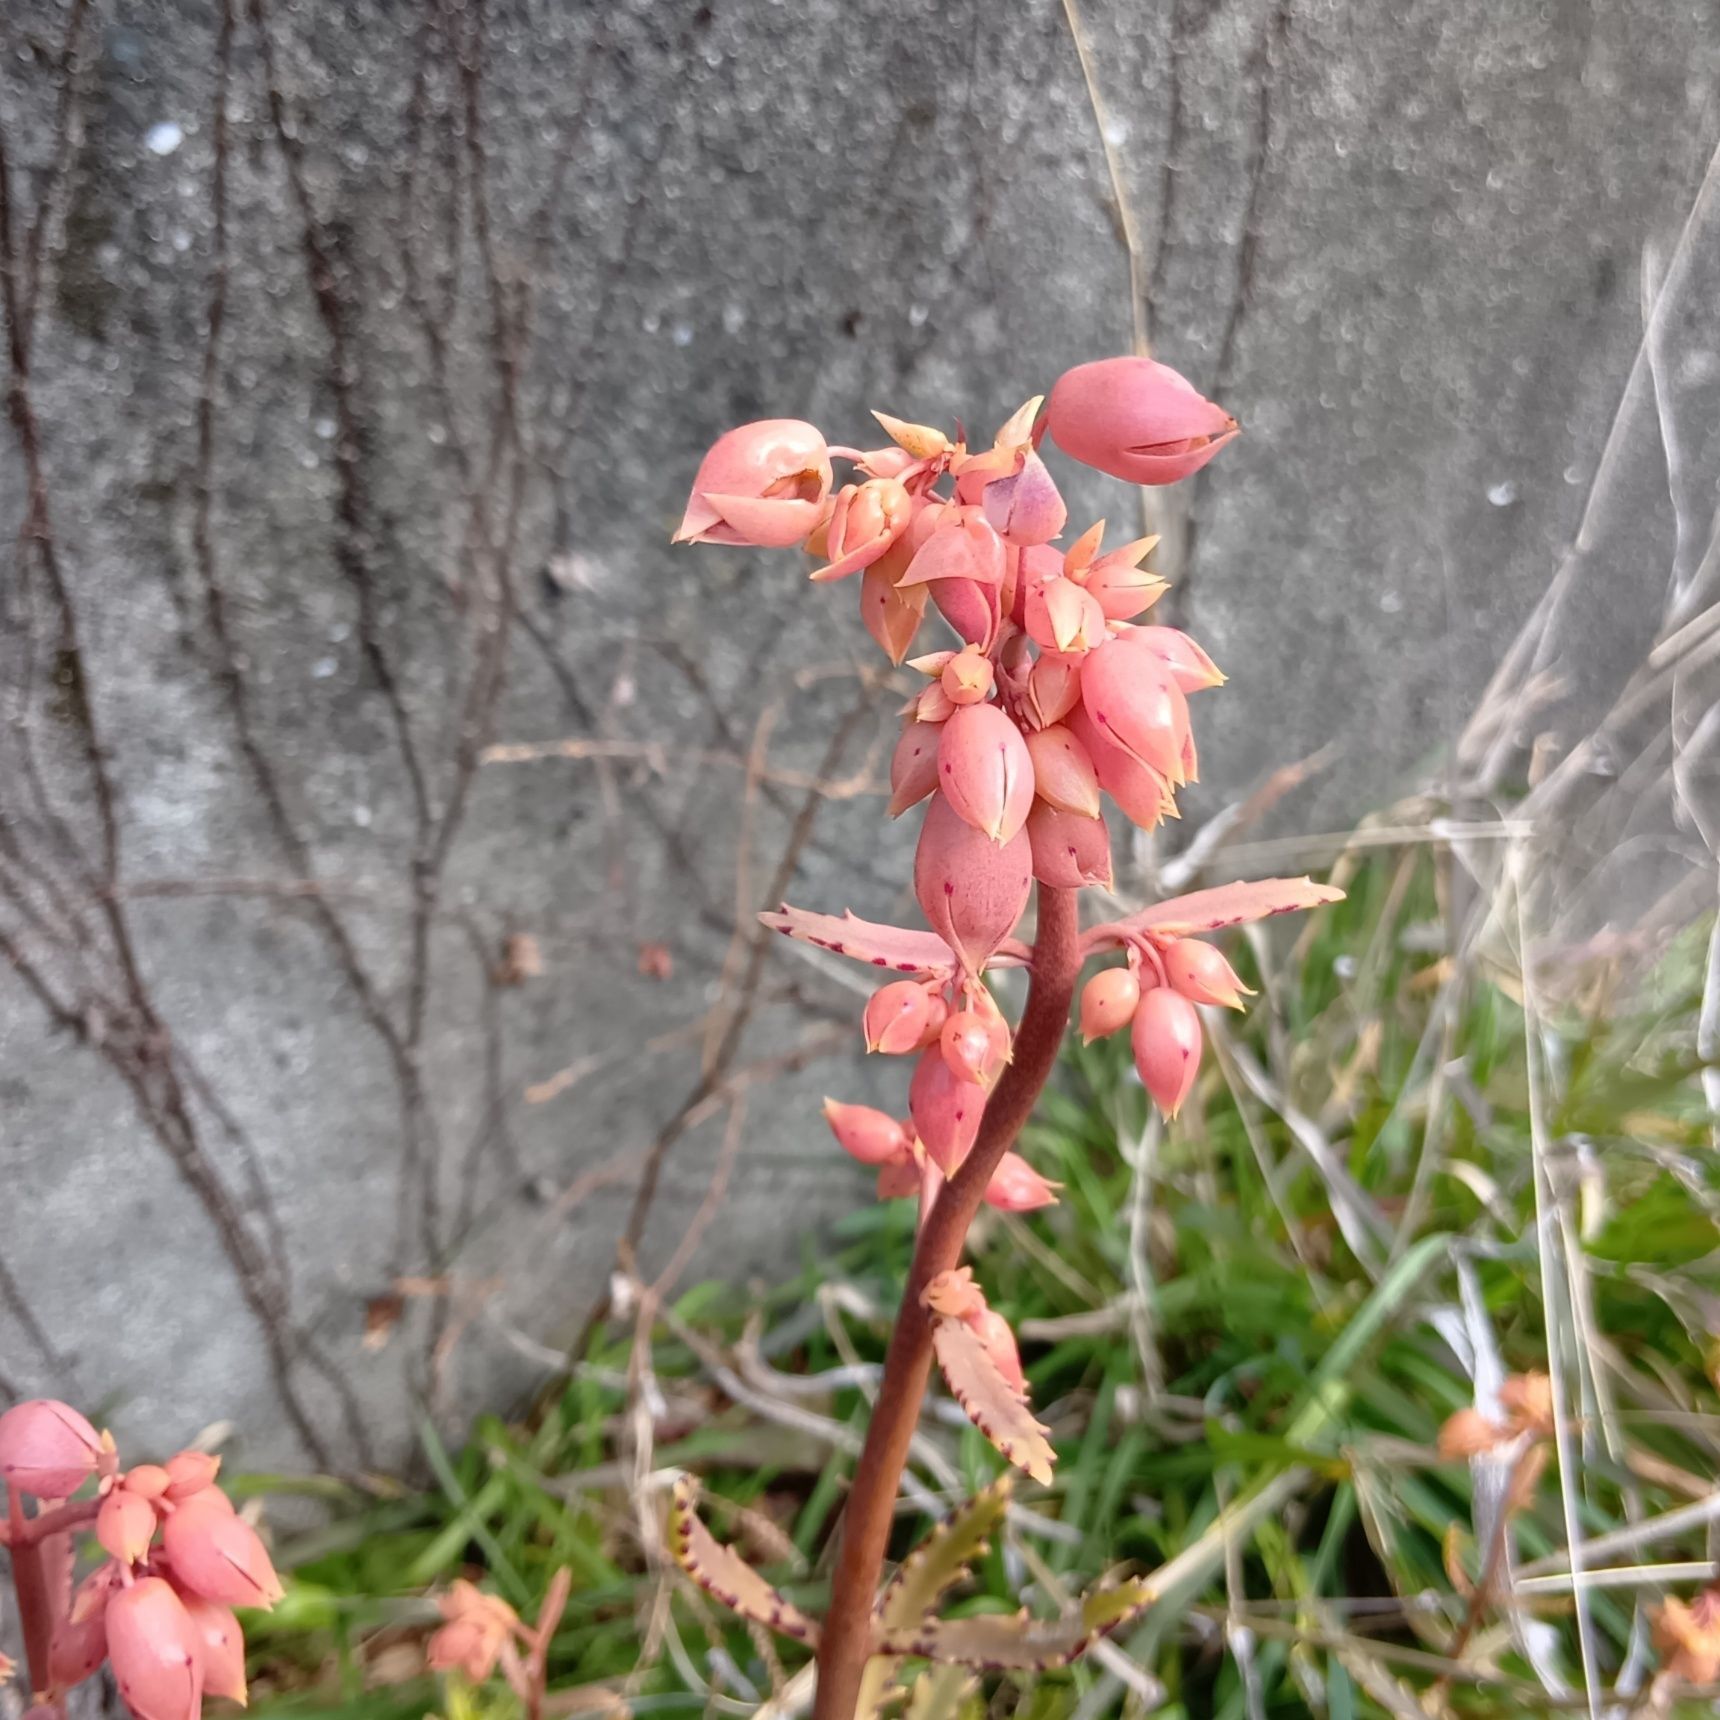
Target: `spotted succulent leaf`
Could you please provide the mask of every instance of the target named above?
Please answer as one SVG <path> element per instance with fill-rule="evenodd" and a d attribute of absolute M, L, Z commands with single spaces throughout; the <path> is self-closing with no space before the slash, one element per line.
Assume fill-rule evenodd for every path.
<path fill-rule="evenodd" d="M 1016 1385 L 999 1364 L 995 1346 L 969 1319 L 931 1312 L 934 1352 L 949 1388 L 969 1418 L 1007 1460 L 1044 1485 L 1050 1483 L 1055 1456 L 1046 1436 L 1048 1430 L 1033 1417 L 1024 1388 Z"/>
<path fill-rule="evenodd" d="M 1099 1639 L 1142 1612 L 1155 1596 L 1144 1581 L 1134 1580 L 1088 1592 L 1077 1606 L 1055 1620 L 1036 1619 L 1023 1612 L 1013 1615 L 989 1614 L 954 1620 L 927 1620 L 915 1628 L 881 1634 L 879 1651 L 983 1670 L 1045 1670 L 1068 1664 Z"/>
<path fill-rule="evenodd" d="M 696 1512 L 696 1485 L 689 1476 L 679 1477 L 673 1489 L 668 1526 L 669 1547 L 677 1563 L 702 1588 L 743 1617 L 808 1645 L 816 1645 L 819 1636 L 816 1622 L 801 1611 L 731 1549 L 714 1539 Z"/>
<path fill-rule="evenodd" d="M 1345 892 L 1306 877 L 1231 883 L 1166 900 L 1120 920 L 1093 927 L 1083 940 L 1086 953 L 1118 947 L 1132 937 L 1178 938 L 1204 933 L 1341 900 Z"/>

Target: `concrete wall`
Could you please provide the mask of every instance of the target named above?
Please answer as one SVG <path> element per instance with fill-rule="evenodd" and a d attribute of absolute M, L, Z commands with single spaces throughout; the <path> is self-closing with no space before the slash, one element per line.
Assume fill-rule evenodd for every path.
<path fill-rule="evenodd" d="M 65 1392 L 146 1444 L 232 1418 L 247 1462 L 355 1464 L 399 1459 L 421 1391 L 452 1417 L 524 1390 L 601 1294 L 625 1225 L 656 1273 L 705 1214 L 695 1269 L 762 1269 L 858 1194 L 815 1120 L 817 1092 L 887 1090 L 833 1049 L 859 998 L 790 955 L 732 941 L 737 903 L 889 908 L 906 873 L 903 833 L 880 833 L 874 796 L 891 699 L 865 683 L 851 588 L 808 590 L 792 558 L 667 547 L 698 452 L 732 421 L 795 413 L 855 440 L 869 407 L 986 427 L 1071 364 L 1130 344 L 1129 232 L 1153 348 L 1237 412 L 1248 429 L 1168 519 L 1180 611 L 1233 677 L 1202 709 L 1203 812 L 1329 742 L 1332 762 L 1278 813 L 1280 829 L 1328 830 L 1422 777 L 1447 745 L 1570 541 L 1641 334 L 1644 257 L 1665 256 L 1714 148 L 1720 40 L 1702 6 L 1221 0 L 1081 7 L 1104 132 L 1060 5 L 372 0 L 11 0 L 0 23 L 13 412 L 0 458 L 5 716 L 0 797 L 0 1393 Z M 1664 565 L 1615 568 L 1616 609 L 1593 672 L 1627 663 L 1658 617 Z M 1103 480 L 1071 477 L 1072 506 L 1129 522 L 1137 501 Z M 554 741 L 577 757 L 478 766 L 487 743 Z M 507 939 L 534 939 L 543 973 L 501 984 Z"/>

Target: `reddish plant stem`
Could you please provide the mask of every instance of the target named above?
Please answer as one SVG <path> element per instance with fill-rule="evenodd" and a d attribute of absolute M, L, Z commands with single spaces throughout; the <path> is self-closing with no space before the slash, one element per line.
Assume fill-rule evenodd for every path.
<path fill-rule="evenodd" d="M 51 1689 L 50 1656 L 56 1609 L 42 1532 L 29 1533 L 39 1519 L 26 1519 L 19 1490 L 8 1487 L 8 1544 L 19 1625 L 23 1637 L 30 1687 L 34 1701 L 30 1712 L 35 1718 L 62 1715 L 64 1706 L 37 1695 Z"/>
<path fill-rule="evenodd" d="M 1064 1035 L 1080 965 L 1077 892 L 1039 886 L 1038 925 L 1028 997 L 1014 1041 L 1014 1056 L 989 1099 L 973 1149 L 938 1197 L 920 1231 L 885 1362 L 882 1383 L 849 1493 L 829 1610 L 822 1627 L 814 1720 L 852 1720 L 871 1643 L 872 1614 L 902 1476 L 928 1379 L 932 1355 L 931 1328 L 920 1297 L 929 1281 L 958 1263 L 966 1234 L 997 1164 L 1019 1135 L 1053 1069 Z"/>

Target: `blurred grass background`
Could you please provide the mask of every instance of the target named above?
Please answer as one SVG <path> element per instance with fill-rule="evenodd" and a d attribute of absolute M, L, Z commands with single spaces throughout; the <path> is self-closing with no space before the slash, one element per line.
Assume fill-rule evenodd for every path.
<path fill-rule="evenodd" d="M 1246 1017 L 1215 1020 L 1199 1093 L 1171 1129 L 1152 1120 L 1122 1039 L 1070 1049 L 1023 1148 L 1064 1189 L 1060 1206 L 1025 1220 L 986 1213 L 970 1250 L 982 1284 L 1020 1332 L 1036 1405 L 1060 1452 L 1054 1486 L 1019 1489 L 1008 1526 L 956 1606 L 1050 1610 L 1107 1570 L 1156 1573 L 1168 1597 L 1127 1634 L 1068 1671 L 990 1680 L 977 1712 L 1031 1716 L 1505 1715 L 1598 1711 L 1601 1690 L 1656 1711 L 1713 1712 L 1706 1695 L 1681 1710 L 1655 1672 L 1648 1611 L 1661 1592 L 1690 1593 L 1713 1571 L 1720 1201 L 1696 1053 L 1708 927 L 1521 954 L 1515 841 L 1456 841 L 1422 804 L 1360 830 L 1330 871 L 1346 902 L 1225 945 L 1260 995 Z M 327 1525 L 281 1544 L 290 1599 L 249 1629 L 259 1712 L 361 1717 L 512 1714 L 507 1691 L 440 1686 L 421 1671 L 434 1587 L 468 1574 L 530 1614 L 556 1566 L 571 1566 L 575 1588 L 551 1660 L 552 1710 L 562 1713 L 792 1713 L 803 1650 L 757 1637 L 666 1565 L 658 1531 L 670 1478 L 684 1467 L 704 1480 L 706 1519 L 811 1610 L 820 1608 L 844 1490 L 910 1249 L 912 1204 L 869 1205 L 856 1177 L 856 1208 L 832 1237 L 809 1237 L 800 1274 L 774 1286 L 705 1283 L 657 1310 L 634 1289 L 528 1417 L 483 1422 L 457 1453 L 426 1432 L 423 1491 L 250 1477 L 252 1492 L 310 1488 L 329 1508 Z M 1465 1641 L 1465 1595 L 1483 1564 L 1505 1478 L 1499 1461 L 1440 1462 L 1434 1440 L 1445 1416 L 1525 1369 L 1551 1369 L 1562 1412 L 1557 1455 L 1509 1536 L 1514 1605 L 1486 1607 Z M 905 1552 L 935 1512 L 996 1474 L 999 1458 L 934 1388 L 898 1537 Z M 1574 1594 L 1566 1551 L 1575 1531 L 1591 1578 Z"/>

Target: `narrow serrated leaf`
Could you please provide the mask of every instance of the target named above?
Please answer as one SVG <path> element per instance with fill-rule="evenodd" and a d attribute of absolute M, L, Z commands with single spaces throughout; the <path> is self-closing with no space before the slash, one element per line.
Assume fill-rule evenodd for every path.
<path fill-rule="evenodd" d="M 965 1320 L 933 1313 L 931 1317 L 934 1350 L 948 1386 L 970 1420 L 1009 1462 L 1042 1484 L 1050 1483 L 1055 1455 L 1046 1437 L 1048 1430 L 1034 1418 L 1024 1393 L 1017 1390 L 1003 1375 L 985 1344 Z"/>
<path fill-rule="evenodd" d="M 1186 937 L 1342 900 L 1344 891 L 1303 877 L 1231 883 L 1165 900 L 1118 921 L 1095 926 L 1084 940 L 1089 949 L 1111 948 L 1130 935 L 1152 934 L 1161 937 Z"/>
<path fill-rule="evenodd" d="M 963 1706 L 978 1688 L 978 1678 L 973 1672 L 959 1665 L 931 1666 L 916 1679 L 910 1689 L 901 1720 L 956 1720 Z"/>
<path fill-rule="evenodd" d="M 968 1560 L 984 1555 L 990 1537 L 1004 1517 L 1014 1480 L 1007 1471 L 974 1496 L 957 1505 L 907 1557 L 878 1597 L 874 1612 L 881 1630 L 912 1628 L 926 1617 L 941 1595 L 968 1576 Z M 894 1683 L 898 1662 L 890 1656 L 874 1655 L 865 1670 L 857 1712 L 865 1720 L 872 1720 L 901 1690 Z M 951 1713 L 964 1691 L 958 1689 L 945 1706 L 925 1709 L 926 1716 Z M 917 1682 L 905 1716 L 922 1713 L 914 1704 L 925 1678 Z"/>
<path fill-rule="evenodd" d="M 1044 1670 L 1068 1664 L 1097 1640 L 1139 1614 L 1155 1598 L 1150 1586 L 1137 1580 L 1087 1593 L 1078 1607 L 1057 1620 L 1034 1619 L 1024 1613 L 983 1615 L 951 1621 L 926 1621 L 917 1629 L 881 1634 L 879 1651 L 983 1670 Z"/>
<path fill-rule="evenodd" d="M 789 937 L 880 968 L 905 973 L 951 974 L 956 966 L 956 956 L 945 941 L 935 933 L 867 921 L 847 912 L 839 916 L 814 913 L 785 906 L 758 915 L 762 924 Z"/>
<path fill-rule="evenodd" d="M 677 1563 L 699 1586 L 743 1617 L 809 1645 L 817 1645 L 818 1629 L 816 1622 L 797 1608 L 731 1549 L 714 1540 L 696 1511 L 696 1486 L 690 1477 L 682 1476 L 674 1484 L 668 1527 L 668 1545 Z"/>

